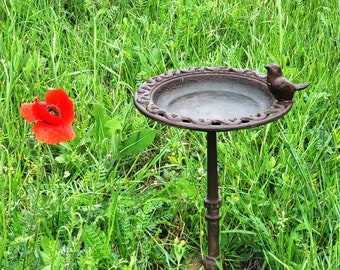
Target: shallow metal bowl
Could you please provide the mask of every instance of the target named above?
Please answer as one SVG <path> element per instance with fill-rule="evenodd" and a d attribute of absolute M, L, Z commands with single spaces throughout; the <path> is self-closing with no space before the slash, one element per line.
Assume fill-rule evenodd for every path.
<path fill-rule="evenodd" d="M 167 125 L 188 129 L 204 131 L 225 131 L 249 128 L 265 124 L 274 121 L 287 113 L 292 108 L 292 102 L 278 102 L 273 96 L 269 90 L 266 81 L 266 75 L 250 70 L 230 68 L 231 67 L 197 67 L 184 70 L 177 70 L 153 77 L 139 87 L 135 94 L 134 100 L 136 108 L 143 114 L 152 119 Z"/>

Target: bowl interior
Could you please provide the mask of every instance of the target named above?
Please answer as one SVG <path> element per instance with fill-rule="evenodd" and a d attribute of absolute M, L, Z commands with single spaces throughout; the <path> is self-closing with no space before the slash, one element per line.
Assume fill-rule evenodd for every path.
<path fill-rule="evenodd" d="M 216 120 L 233 119 L 255 115 L 266 110 L 272 106 L 274 102 L 272 95 L 268 91 L 266 85 L 250 83 L 248 80 L 236 80 L 232 78 L 223 77 L 206 80 L 178 80 L 162 85 L 155 90 L 152 95 L 152 99 L 155 105 L 160 108 L 171 114 L 175 114 L 184 117 L 199 119 L 207 119 Z"/>

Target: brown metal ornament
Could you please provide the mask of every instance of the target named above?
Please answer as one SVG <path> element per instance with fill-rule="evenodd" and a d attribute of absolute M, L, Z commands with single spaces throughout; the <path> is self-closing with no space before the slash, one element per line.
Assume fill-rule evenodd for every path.
<path fill-rule="evenodd" d="M 237 130 L 255 127 L 269 123 L 282 117 L 289 112 L 293 104 L 293 96 L 295 91 L 306 87 L 310 84 L 295 85 L 289 82 L 283 75 L 280 67 L 276 64 L 266 65 L 268 76 L 251 70 L 226 67 L 196 67 L 188 69 L 171 71 L 151 78 L 137 89 L 134 98 L 136 108 L 147 117 L 164 124 L 176 127 L 207 132 L 207 182 L 207 196 L 203 202 L 207 210 L 206 216 L 208 237 L 208 253 L 203 262 L 205 270 L 218 270 L 217 261 L 221 261 L 219 242 L 219 221 L 221 216 L 219 212 L 222 202 L 218 192 L 216 132 Z"/>

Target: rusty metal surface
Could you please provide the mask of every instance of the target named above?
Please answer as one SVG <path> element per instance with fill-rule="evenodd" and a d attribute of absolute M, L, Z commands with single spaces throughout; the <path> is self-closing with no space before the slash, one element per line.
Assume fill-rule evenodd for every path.
<path fill-rule="evenodd" d="M 204 268 L 207 270 L 219 270 L 215 262 L 221 260 L 220 254 L 219 241 L 219 221 L 221 217 L 219 210 L 222 204 L 222 200 L 218 193 L 218 182 L 217 159 L 217 141 L 216 132 L 210 130 L 207 134 L 207 176 L 208 180 L 207 191 L 207 195 L 204 201 L 204 204 L 207 210 L 205 217 L 208 225 L 207 231 L 208 247 L 208 253 L 203 262 Z"/>
<path fill-rule="evenodd" d="M 219 269 L 217 262 L 223 263 L 219 249 L 219 221 L 221 216 L 219 212 L 222 202 L 218 192 L 217 154 L 216 131 L 228 131 L 256 127 L 274 121 L 288 113 L 292 106 L 294 93 L 297 90 L 306 88 L 309 84 L 293 84 L 286 79 L 277 72 L 275 77 L 269 72 L 269 77 L 256 71 L 226 67 L 197 67 L 184 70 L 177 70 L 153 77 L 139 87 L 135 94 L 134 100 L 136 108 L 147 117 L 170 126 L 207 132 L 207 176 L 208 180 L 207 193 L 204 203 L 207 210 L 206 219 L 208 227 L 208 254 L 203 260 L 203 265 L 206 270 L 215 270 Z M 277 68 L 277 63 L 265 66 L 268 70 Z M 281 81 L 286 82 L 282 87 Z"/>
<path fill-rule="evenodd" d="M 252 70 L 229 68 L 231 67 L 197 67 L 184 70 L 177 70 L 153 77 L 139 87 L 135 94 L 134 100 L 136 108 L 147 117 L 167 125 L 194 130 L 207 131 L 225 131 L 242 129 L 254 127 L 274 121 L 286 114 L 292 108 L 293 100 L 278 101 L 272 94 L 267 85 L 267 76 Z"/>

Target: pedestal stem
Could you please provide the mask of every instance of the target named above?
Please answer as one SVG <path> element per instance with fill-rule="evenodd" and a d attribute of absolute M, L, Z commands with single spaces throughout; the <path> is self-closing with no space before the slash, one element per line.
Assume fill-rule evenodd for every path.
<path fill-rule="evenodd" d="M 220 268 L 216 265 L 216 261 L 220 261 L 219 246 L 219 220 L 221 216 L 219 212 L 219 208 L 221 207 L 221 199 L 218 194 L 218 185 L 217 162 L 217 155 L 216 136 L 216 132 L 210 130 L 207 134 L 207 173 L 208 177 L 207 192 L 207 196 L 204 201 L 205 206 L 207 209 L 206 218 L 208 225 L 208 254 L 203 261 L 204 268 L 207 270 L 216 270 Z"/>

